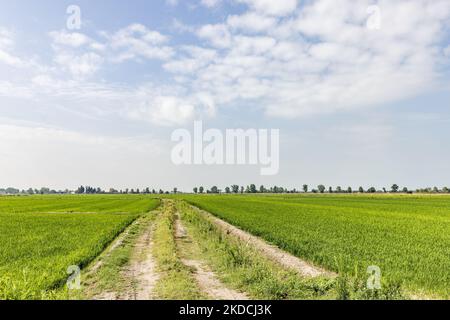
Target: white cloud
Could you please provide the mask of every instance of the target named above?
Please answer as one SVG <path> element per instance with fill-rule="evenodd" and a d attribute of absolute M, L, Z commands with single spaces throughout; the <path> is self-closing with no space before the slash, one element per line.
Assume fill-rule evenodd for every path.
<path fill-rule="evenodd" d="M 198 117 L 209 116 L 215 115 L 215 110 L 216 106 L 212 97 L 205 93 L 201 93 L 194 95 L 190 95 L 175 87 L 167 88 L 156 87 L 152 85 L 146 85 L 139 88 L 131 93 L 129 99 L 126 104 L 127 108 L 122 109 L 121 113 L 130 119 L 142 121 L 146 121 L 159 126 L 177 126 L 185 124 L 193 120 Z"/>
<path fill-rule="evenodd" d="M 214 7 L 221 3 L 221 0 L 201 0 L 201 3 L 202 5 L 207 7 L 210 8 Z"/>
<path fill-rule="evenodd" d="M 239 29 L 245 32 L 254 32 L 269 31 L 273 27 L 274 27 L 277 21 L 274 17 L 268 17 L 254 12 L 250 12 L 242 15 L 232 15 L 228 17 L 227 21 L 228 25 L 235 29 Z"/>
<path fill-rule="evenodd" d="M 213 97 L 205 92 L 191 93 L 179 86 L 164 86 L 148 83 L 133 87 L 94 82 L 90 82 L 84 79 L 60 80 L 46 74 L 34 76 L 28 85 L 22 86 L 9 82 L 0 83 L 0 96 L 10 99 L 14 99 L 23 108 L 20 112 L 25 114 L 30 110 L 44 109 L 51 105 L 57 108 L 61 105 L 64 110 L 83 118 L 91 119 L 108 118 L 117 118 L 126 123 L 128 121 L 147 123 L 162 127 L 183 125 L 196 118 L 210 117 L 215 115 L 216 107 Z"/>
<path fill-rule="evenodd" d="M 115 59 L 118 63 L 127 60 L 139 58 L 167 60 L 175 53 L 172 48 L 164 44 L 168 42 L 167 37 L 156 31 L 149 30 L 148 28 L 140 24 L 134 24 L 120 30 L 111 36 L 109 36 L 109 46 L 118 53 L 117 57 Z"/>
<path fill-rule="evenodd" d="M 8 65 L 19 67 L 22 66 L 23 63 L 21 59 L 5 51 L 0 49 L 0 62 L 2 62 Z"/>
<path fill-rule="evenodd" d="M 186 32 L 190 33 L 194 33 L 195 31 L 195 27 L 185 24 L 177 19 L 175 17 L 172 22 L 172 28 L 176 31 L 180 33 L 186 33 Z"/>
<path fill-rule="evenodd" d="M 97 41 L 86 35 L 78 32 L 54 31 L 49 33 L 52 40 L 52 45 L 55 54 L 54 61 L 59 67 L 59 71 L 63 73 L 69 72 L 73 77 L 80 78 L 91 77 L 101 69 L 105 62 L 109 62 L 120 63 L 129 60 L 141 61 L 147 59 L 151 59 L 166 60 L 174 54 L 174 50 L 165 44 L 169 41 L 167 37 L 158 32 L 150 30 L 142 24 L 132 24 L 111 34 L 104 32 L 100 34 L 104 37 L 101 41 Z"/>
<path fill-rule="evenodd" d="M 198 37 L 208 40 L 214 47 L 221 48 L 228 48 L 231 44 L 231 35 L 229 31 L 227 26 L 223 24 L 218 24 L 214 25 L 208 24 L 210 25 L 205 25 L 198 29 L 197 32 Z"/>
<path fill-rule="evenodd" d="M 34 72 L 22 83 L 6 82 L 0 95 L 36 95 L 54 105 L 74 105 L 83 103 L 104 114 L 117 114 L 128 119 L 141 120 L 163 125 L 177 125 L 203 115 L 215 115 L 217 107 L 235 106 L 253 104 L 270 116 L 293 118 L 302 116 L 363 108 L 411 97 L 431 90 L 441 77 L 440 64 L 448 63 L 449 48 L 442 45 L 447 31 L 444 27 L 450 17 L 450 3 L 444 0 L 392 1 L 380 0 L 382 23 L 380 30 L 369 30 L 366 26 L 369 0 L 356 2 L 349 0 L 332 1 L 320 0 L 304 3 L 301 10 L 296 11 L 297 1 L 266 2 L 248 0 L 249 11 L 239 15 L 231 15 L 221 23 L 187 28 L 202 41 L 193 45 L 170 45 L 170 38 L 141 24 L 132 24 L 115 32 L 103 33 L 100 41 L 79 33 L 52 32 L 55 65 L 46 72 Z M 163 69 L 170 72 L 174 79 L 166 85 L 146 84 L 118 88 L 113 84 L 82 80 L 93 76 L 107 64 L 132 60 L 142 62 L 154 59 L 161 61 Z M 0 35 L 0 61 L 15 62 L 1 53 L 9 52 L 14 42 L 10 34 L 3 31 Z M 77 107 L 86 113 L 93 112 L 81 107 Z"/>
<path fill-rule="evenodd" d="M 450 18 L 450 3 L 444 0 L 396 1 L 380 0 L 382 18 L 381 30 L 369 30 L 367 26 L 369 0 L 356 2 L 348 0 L 334 1 L 319 0 L 305 3 L 301 10 L 288 17 L 274 19 L 263 15 L 283 15 L 295 12 L 296 2 L 246 1 L 252 10 L 240 16 L 230 16 L 225 24 L 209 24 L 197 29 L 197 36 L 208 41 L 211 47 L 219 52 L 213 60 L 193 57 L 178 57 L 165 64 L 166 69 L 185 78 L 179 79 L 193 90 L 208 91 L 219 105 L 238 104 L 249 102 L 261 107 L 270 116 L 294 117 L 368 107 L 412 97 L 430 91 L 441 78 L 440 71 L 444 50 L 437 50 L 447 34 L 445 25 Z M 248 34 L 258 31 L 258 36 Z M 273 20 L 275 25 L 269 27 Z"/>
<path fill-rule="evenodd" d="M 203 47 L 191 46 L 186 46 L 182 48 L 186 56 L 180 59 L 171 61 L 165 64 L 164 63 L 164 68 L 170 72 L 179 73 L 191 73 L 207 65 L 213 61 L 217 56 L 216 50 L 201 48 Z"/>
<path fill-rule="evenodd" d="M 13 38 L 13 34 L 9 30 L 0 27 L 0 48 L 4 48 L 13 46 L 14 43 Z"/>
<path fill-rule="evenodd" d="M 52 40 L 52 47 L 54 51 L 54 62 L 58 67 L 57 71 L 62 75 L 69 75 L 73 77 L 82 79 L 93 76 L 96 72 L 100 70 L 105 60 L 106 49 L 107 45 L 94 40 L 86 35 L 78 32 L 69 32 L 65 30 L 53 31 L 48 34 Z"/>
<path fill-rule="evenodd" d="M 236 0 L 239 2 L 247 4 L 251 8 L 261 13 L 269 15 L 278 16 L 284 16 L 293 13 L 297 7 L 297 0 L 275 0 L 277 1 L 271 0 Z"/>
<path fill-rule="evenodd" d="M 193 120 L 195 110 L 195 106 L 186 101 L 186 100 L 171 96 L 157 96 L 155 97 L 147 97 L 147 99 L 142 102 L 140 106 L 130 108 L 127 113 L 129 117 L 135 120 L 146 120 L 158 125 L 166 126 L 181 125 Z"/>
<path fill-rule="evenodd" d="M 25 65 L 24 61 L 20 58 L 16 56 L 11 52 L 14 46 L 14 37 L 13 33 L 6 29 L 0 27 L 0 63 L 4 63 L 7 65 L 15 67 L 21 67 Z"/>
<path fill-rule="evenodd" d="M 83 34 L 76 32 L 68 32 L 64 30 L 62 31 L 53 31 L 49 33 L 50 37 L 53 39 L 53 43 L 57 45 L 68 46 L 76 48 L 83 46 L 92 42 L 90 38 Z"/>
<path fill-rule="evenodd" d="M 66 52 L 62 52 L 57 54 L 55 58 L 55 62 L 60 65 L 61 69 L 70 72 L 71 75 L 75 77 L 83 78 L 91 76 L 99 70 L 104 60 L 101 56 L 95 53 L 91 52 L 78 55 L 74 55 L 70 53 Z"/>

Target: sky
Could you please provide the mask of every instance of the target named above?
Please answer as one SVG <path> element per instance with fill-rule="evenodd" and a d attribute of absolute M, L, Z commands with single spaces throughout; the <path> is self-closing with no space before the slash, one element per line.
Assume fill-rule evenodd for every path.
<path fill-rule="evenodd" d="M 394 184 L 411 187 L 450 186 L 450 0 L 276 0 L 133 0 L 59 1 L 0 0 L 0 187 L 37 188 L 45 186 L 62 189 L 86 185 L 120 188 L 177 188 L 190 192 L 194 186 L 265 184 L 301 189 L 302 184 L 382 188 Z M 280 129 L 280 171 L 274 176 L 261 176 L 259 167 L 254 165 L 175 165 L 171 159 L 174 142 L 170 139 L 173 131 L 182 128 L 193 131 L 194 121 L 202 121 L 206 129 Z M 79 26 L 76 13 L 73 6 L 80 9 Z"/>

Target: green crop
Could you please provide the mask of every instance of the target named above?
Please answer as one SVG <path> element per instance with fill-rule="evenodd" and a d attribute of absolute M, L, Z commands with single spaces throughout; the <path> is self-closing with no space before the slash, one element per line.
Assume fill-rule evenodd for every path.
<path fill-rule="evenodd" d="M 67 270 L 69 266 L 75 265 L 83 268 L 105 249 L 109 243 L 143 212 L 148 212 L 159 204 L 158 200 L 143 197 L 71 196 L 64 197 L 52 196 L 42 197 L 0 197 L 0 299 L 42 299 L 51 298 L 54 292 L 63 288 L 68 277 Z"/>
<path fill-rule="evenodd" d="M 450 197 L 442 196 L 391 196 L 387 195 L 369 196 L 299 196 L 265 196 L 189 196 L 183 197 L 193 204 L 213 213 L 221 218 L 271 242 L 295 255 L 336 272 L 352 272 L 356 267 L 364 272 L 370 266 L 377 266 L 381 268 L 383 279 L 391 282 L 400 283 L 409 291 L 433 296 L 450 297 Z M 342 261 L 343 267 L 339 268 L 336 261 Z"/>

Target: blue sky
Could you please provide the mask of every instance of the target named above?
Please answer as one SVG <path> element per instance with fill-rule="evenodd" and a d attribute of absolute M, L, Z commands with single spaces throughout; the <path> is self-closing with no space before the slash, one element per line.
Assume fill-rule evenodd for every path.
<path fill-rule="evenodd" d="M 382 187 L 395 183 L 412 187 L 450 185 L 449 157 L 450 113 L 450 4 L 447 0 L 335 1 L 260 0 L 118 1 L 0 1 L 0 182 L 1 186 L 71 188 L 81 184 L 98 185 L 102 187 L 177 187 L 189 191 L 193 185 L 267 184 L 300 188 L 304 183 L 315 185 Z M 259 169 L 252 166 L 176 166 L 171 163 L 171 133 L 178 128 L 192 128 L 194 120 L 202 120 L 207 128 L 242 128 L 281 129 L 280 173 L 266 178 L 259 175 Z M 69 15 L 65 11 L 71 4 L 81 8 L 81 29 L 69 30 L 66 25 Z"/>

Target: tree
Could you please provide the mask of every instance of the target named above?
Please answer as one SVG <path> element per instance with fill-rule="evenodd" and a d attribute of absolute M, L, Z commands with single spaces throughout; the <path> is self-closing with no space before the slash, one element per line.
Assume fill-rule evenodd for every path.
<path fill-rule="evenodd" d="M 363 187 L 359 187 L 359 193 L 364 193 L 365 192 Z"/>
<path fill-rule="evenodd" d="M 376 188 L 372 187 L 368 189 L 368 193 L 376 193 Z"/>
<path fill-rule="evenodd" d="M 219 190 L 217 186 L 213 186 L 211 189 L 211 193 L 214 194 L 218 194 L 219 192 Z"/>
<path fill-rule="evenodd" d="M 233 193 L 237 194 L 238 192 L 239 194 L 239 186 L 237 185 L 232 185 L 231 188 Z"/>
<path fill-rule="evenodd" d="M 9 194 L 16 194 L 20 193 L 20 190 L 19 190 L 15 188 L 9 187 L 6 189 L 6 193 Z M 47 189 L 49 190 L 50 189 L 46 188 Z M 50 193 L 48 192 L 46 192 L 46 193 Z"/>
<path fill-rule="evenodd" d="M 384 186 L 383 191 L 385 193 L 387 193 L 387 190 Z"/>
<path fill-rule="evenodd" d="M 320 185 L 319 184 L 318 189 L 320 193 L 324 193 L 326 188 L 325 187 L 324 185 Z"/>
<path fill-rule="evenodd" d="M 351 194 L 353 193 L 353 191 L 351 187 L 348 187 L 347 192 Z"/>
<path fill-rule="evenodd" d="M 445 187 L 441 190 L 445 193 L 449 193 L 450 191 L 450 189 L 447 187 Z"/>
<path fill-rule="evenodd" d="M 333 193 L 333 188 L 331 187 L 329 187 L 329 192 L 330 194 Z"/>
<path fill-rule="evenodd" d="M 257 193 L 257 189 L 255 184 L 251 184 L 249 188 L 250 189 L 250 193 L 255 193 L 253 194 Z"/>
<path fill-rule="evenodd" d="M 242 186 L 241 185 L 240 192 L 242 194 L 244 194 L 245 188 Z"/>
<path fill-rule="evenodd" d="M 193 190 L 196 195 L 198 193 L 198 189 L 196 186 Z"/>
<path fill-rule="evenodd" d="M 393 184 L 395 185 L 392 185 L 391 190 L 393 193 L 397 193 L 399 189 L 399 186 L 397 184 Z"/>
<path fill-rule="evenodd" d="M 176 194 L 178 193 L 178 188 L 175 187 L 173 190 L 173 193 Z"/>
<path fill-rule="evenodd" d="M 336 189 L 337 194 L 338 193 L 342 193 L 342 189 L 339 185 Z"/>
<path fill-rule="evenodd" d="M 304 193 L 308 193 L 309 186 L 306 184 L 305 185 L 304 183 L 303 188 Z"/>
<path fill-rule="evenodd" d="M 199 189 L 199 193 L 202 194 L 204 193 L 204 188 L 202 185 Z"/>
<path fill-rule="evenodd" d="M 77 190 L 76 193 L 79 194 L 84 194 L 85 193 L 85 189 L 84 186 L 80 186 Z"/>
<path fill-rule="evenodd" d="M 230 194 L 231 192 L 231 191 L 230 187 L 226 187 L 225 190 L 226 194 Z"/>
<path fill-rule="evenodd" d="M 409 191 L 407 187 L 404 187 L 402 190 L 403 193 L 408 193 Z"/>
<path fill-rule="evenodd" d="M 150 192 L 150 188 L 148 186 L 145 190 L 146 195 L 147 194 L 148 194 L 152 193 Z"/>
<path fill-rule="evenodd" d="M 260 194 L 261 193 L 265 193 L 266 191 L 265 187 L 262 185 L 261 185 L 259 189 Z"/>

